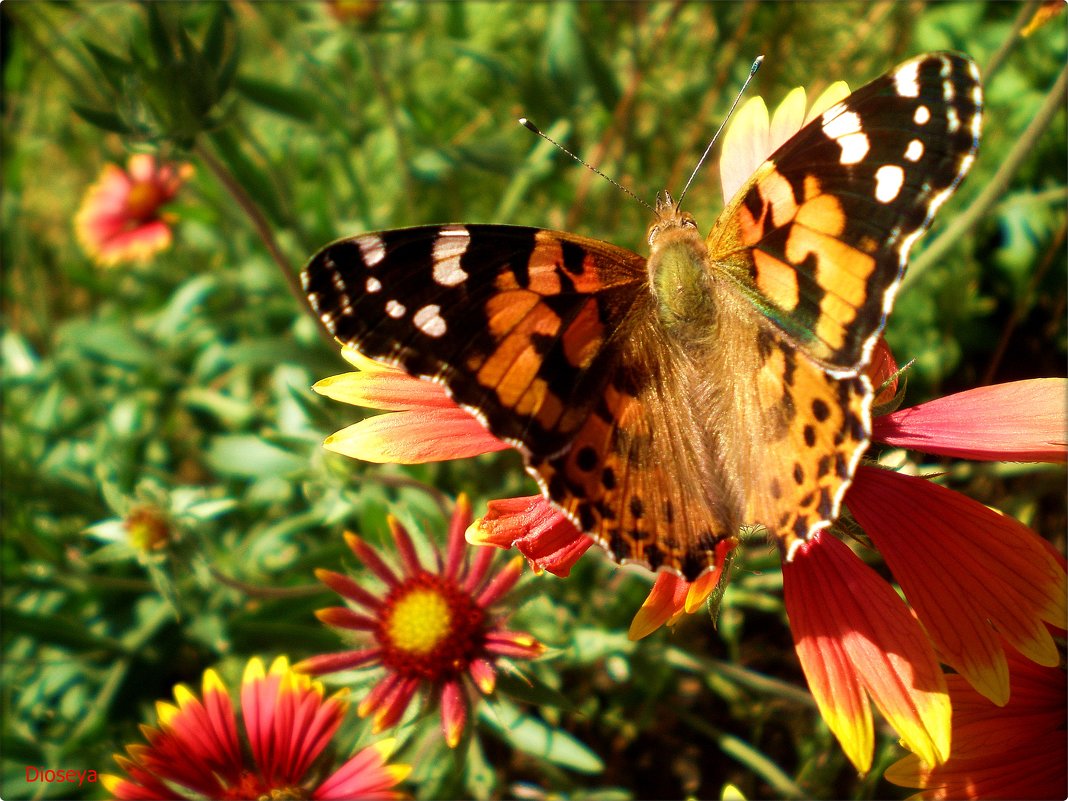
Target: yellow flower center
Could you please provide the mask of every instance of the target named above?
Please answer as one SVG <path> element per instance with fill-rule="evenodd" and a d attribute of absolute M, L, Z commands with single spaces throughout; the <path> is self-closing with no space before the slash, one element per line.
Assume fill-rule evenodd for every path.
<path fill-rule="evenodd" d="M 451 633 L 452 617 L 448 602 L 436 589 L 420 588 L 412 591 L 396 601 L 384 629 L 396 648 L 415 654 L 423 655 L 431 652 Z"/>
<path fill-rule="evenodd" d="M 484 652 L 486 629 L 486 614 L 468 590 L 451 579 L 423 571 L 407 579 L 393 588 L 385 600 L 375 635 L 382 649 L 381 663 L 388 669 L 406 677 L 436 682 L 453 677 L 466 670 L 472 659 Z"/>

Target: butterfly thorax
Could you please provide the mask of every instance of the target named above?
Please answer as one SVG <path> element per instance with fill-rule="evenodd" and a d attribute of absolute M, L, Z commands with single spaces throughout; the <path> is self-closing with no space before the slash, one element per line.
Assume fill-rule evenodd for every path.
<path fill-rule="evenodd" d="M 707 339 L 712 333 L 714 321 L 713 292 L 710 293 L 707 248 L 692 215 L 678 210 L 666 193 L 657 202 L 657 217 L 650 226 L 648 236 L 651 250 L 647 265 L 650 287 L 656 299 L 659 317 L 664 326 L 675 335 L 690 340 Z"/>

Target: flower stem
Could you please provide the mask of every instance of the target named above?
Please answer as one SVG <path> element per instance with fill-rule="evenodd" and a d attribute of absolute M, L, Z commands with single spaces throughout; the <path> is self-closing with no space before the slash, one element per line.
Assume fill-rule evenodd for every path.
<path fill-rule="evenodd" d="M 307 303 L 302 287 L 288 260 L 281 250 L 268 221 L 254 201 L 222 162 L 203 144 L 197 143 L 193 150 L 231 195 L 249 218 L 256 232 L 272 258 L 279 267 L 288 289 L 301 307 L 306 307 Z M 316 325 L 317 330 L 330 347 L 334 348 L 335 344 L 330 334 L 320 325 Z"/>

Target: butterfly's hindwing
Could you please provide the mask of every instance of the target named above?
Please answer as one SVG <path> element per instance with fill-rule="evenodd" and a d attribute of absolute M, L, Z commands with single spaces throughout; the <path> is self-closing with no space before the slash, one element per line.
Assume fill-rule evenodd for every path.
<path fill-rule="evenodd" d="M 749 296 L 773 322 L 819 362 L 834 370 L 853 371 L 865 360 L 884 323 L 906 263 L 909 250 L 974 161 L 980 131 L 982 102 L 978 73 L 972 61 L 951 52 L 920 56 L 866 85 L 813 120 L 770 157 L 731 202 L 707 239 L 712 259 L 727 263 Z"/>

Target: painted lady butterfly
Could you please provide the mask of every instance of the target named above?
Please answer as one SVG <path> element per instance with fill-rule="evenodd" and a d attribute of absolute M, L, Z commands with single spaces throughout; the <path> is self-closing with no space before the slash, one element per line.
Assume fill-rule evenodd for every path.
<path fill-rule="evenodd" d="M 977 66 L 961 54 L 933 53 L 912 59 L 860 89 L 813 120 L 775 152 L 740 189 L 703 240 L 691 215 L 678 209 L 666 192 L 657 201 L 648 259 L 605 242 L 563 232 L 499 225 L 434 225 L 366 234 L 334 242 L 314 256 L 301 276 L 312 308 L 331 332 L 366 355 L 438 382 L 493 433 L 517 447 L 548 499 L 620 560 L 677 571 L 692 580 L 713 564 L 715 545 L 748 525 L 762 525 L 775 536 L 789 559 L 797 545 L 834 521 L 860 458 L 869 444 L 872 388 L 862 371 L 889 313 L 912 246 L 973 163 L 980 133 L 982 100 Z"/>

